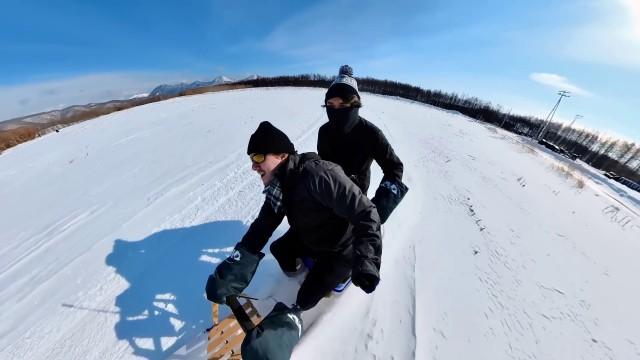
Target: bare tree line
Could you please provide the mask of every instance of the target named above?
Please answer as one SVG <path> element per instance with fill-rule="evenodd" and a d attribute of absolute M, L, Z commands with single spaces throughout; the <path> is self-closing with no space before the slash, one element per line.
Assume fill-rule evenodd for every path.
<path fill-rule="evenodd" d="M 437 90 L 428 90 L 415 86 L 394 81 L 365 78 L 357 78 L 359 90 L 382 95 L 395 96 L 459 112 L 469 117 L 501 127 L 511 132 L 532 138 L 535 138 L 545 121 L 539 118 L 508 113 L 504 112 L 501 107 L 474 97 L 462 96 Z M 636 182 L 640 182 L 640 146 L 636 143 L 604 135 L 592 130 L 569 127 L 559 123 L 550 123 L 545 136 L 546 140 L 576 155 L 582 160 L 594 167 L 603 171 L 612 171 Z M 317 74 L 304 74 L 292 76 L 265 77 L 239 82 L 239 84 L 255 87 L 288 86 L 327 88 L 335 78 Z"/>
<path fill-rule="evenodd" d="M 191 89 L 172 96 L 162 97 L 151 97 L 69 107 L 65 109 L 18 118 L 10 120 L 19 126 L 9 130 L 0 130 L 0 151 L 32 139 L 54 126 L 64 126 L 120 110 L 177 96 L 191 95 L 209 92 L 254 87 L 292 86 L 325 88 L 329 87 L 334 78 L 318 74 L 304 74 L 291 76 L 264 77 L 227 84 Z M 474 97 L 462 96 L 437 90 L 426 90 L 419 87 L 394 81 L 365 78 L 358 78 L 359 90 L 382 95 L 395 96 L 458 112 L 472 118 L 498 126 L 515 133 L 535 139 L 545 121 L 536 117 L 513 114 L 504 112 L 501 107 Z M 592 130 L 569 127 L 559 123 L 550 123 L 544 136 L 546 140 L 577 156 L 595 168 L 605 171 L 611 171 L 640 184 L 640 146 L 635 143 L 604 135 Z M 44 116 L 51 119 L 47 121 L 30 121 Z"/>

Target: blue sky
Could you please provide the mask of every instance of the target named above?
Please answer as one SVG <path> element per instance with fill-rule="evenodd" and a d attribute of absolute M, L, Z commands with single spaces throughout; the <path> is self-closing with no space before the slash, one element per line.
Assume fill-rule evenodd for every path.
<path fill-rule="evenodd" d="M 640 113 L 637 108 L 640 78 L 640 0 L 606 0 L 524 1 L 520 0 L 348 1 L 162 1 L 25 1 L 4 3 L 0 24 L 0 120 L 72 104 L 120 98 L 147 91 L 159 83 L 210 79 L 219 75 L 233 76 L 314 73 L 333 75 L 341 64 L 348 63 L 355 69 L 355 75 L 391 79 L 433 89 L 440 89 L 478 97 L 518 113 L 545 117 L 557 99 L 556 90 L 569 89 L 574 94 L 560 106 L 557 119 L 569 121 L 577 114 L 584 115 L 579 124 L 631 139 L 640 139 Z"/>

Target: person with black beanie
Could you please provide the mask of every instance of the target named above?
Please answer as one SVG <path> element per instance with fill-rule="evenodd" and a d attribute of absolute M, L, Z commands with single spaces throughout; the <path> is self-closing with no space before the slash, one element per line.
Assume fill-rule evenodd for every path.
<path fill-rule="evenodd" d="M 251 157 L 252 163 L 252 169 L 259 174 L 264 185 L 268 186 L 272 179 L 275 168 L 291 154 L 296 154 L 294 146 L 285 133 L 278 129 L 269 122 L 265 121 L 260 123 L 256 131 L 251 135 L 247 151 L 247 154 Z"/>
<path fill-rule="evenodd" d="M 333 289 L 351 276 L 352 283 L 367 293 L 373 292 L 380 281 L 379 275 L 382 247 L 380 232 L 380 219 L 374 205 L 346 175 L 340 166 L 322 159 L 314 152 L 298 154 L 287 136 L 281 131 L 268 122 L 262 122 L 250 138 L 247 151 L 252 163 L 252 169 L 258 173 L 264 185 L 265 201 L 258 215 L 229 258 L 220 264 L 209 278 L 206 287 L 207 299 L 217 303 L 224 303 L 227 296 L 240 294 L 249 283 L 264 255 L 261 251 L 275 230 L 286 216 L 290 226 L 288 233 L 295 234 L 294 241 L 275 241 L 271 247 L 272 254 L 285 272 L 296 272 L 301 268 L 300 259 L 307 258 L 314 260 L 314 264 L 307 274 L 297 294 L 296 306 L 302 310 L 309 310 Z"/>

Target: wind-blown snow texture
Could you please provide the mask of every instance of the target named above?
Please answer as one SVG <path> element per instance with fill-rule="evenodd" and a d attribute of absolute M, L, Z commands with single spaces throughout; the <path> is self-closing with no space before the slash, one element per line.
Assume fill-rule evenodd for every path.
<path fill-rule="evenodd" d="M 554 167 L 571 163 L 519 137 L 458 115 L 408 101 L 363 94 L 362 115 L 383 129 L 405 164 L 405 181 L 412 190 L 385 227 L 382 282 L 371 296 L 352 286 L 341 296 L 322 301 L 324 312 L 307 321 L 307 331 L 293 355 L 297 359 L 640 359 L 640 281 L 640 196 L 582 164 L 574 171 L 585 182 L 582 188 L 571 178 L 566 178 Z M 108 115 L 23 144 L 0 155 L 0 304 L 0 359 L 41 359 L 202 358 L 202 331 L 210 325 L 210 305 L 203 295 L 206 278 L 245 232 L 262 203 L 260 178 L 252 172 L 245 152 L 247 140 L 260 121 L 269 120 L 285 131 L 300 151 L 314 151 L 318 127 L 327 119 L 320 106 L 324 90 L 279 88 L 242 90 L 172 99 Z M 266 256 L 247 294 L 266 298 L 292 297 L 294 281 L 281 275 L 272 256 Z M 382 174 L 376 166 L 372 182 L 378 182 Z M 288 294 L 274 294 L 273 288 L 288 288 Z M 287 229 L 283 224 L 275 236 Z"/>

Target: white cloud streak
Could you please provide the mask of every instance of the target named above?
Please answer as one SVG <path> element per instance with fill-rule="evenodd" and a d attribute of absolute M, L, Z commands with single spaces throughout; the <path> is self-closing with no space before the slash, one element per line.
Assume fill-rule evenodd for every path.
<path fill-rule="evenodd" d="M 575 29 L 567 34 L 565 41 L 561 43 L 559 51 L 571 58 L 582 61 L 635 69 L 640 69 L 640 0 L 616 0 L 608 2 L 594 2 L 595 9 L 601 16 L 596 21 Z"/>
<path fill-rule="evenodd" d="M 356 0 L 333 0 L 312 6 L 287 18 L 272 30 L 258 45 L 262 49 L 282 55 L 290 56 L 302 61 L 315 60 L 323 64 L 334 63 L 336 58 L 346 62 L 361 58 L 358 54 L 367 53 L 368 57 L 386 44 L 409 38 L 411 34 L 425 27 L 424 19 L 432 5 L 427 2 L 420 2 L 409 0 L 401 0 L 394 2 L 370 2 L 364 6 Z M 413 9 L 409 14 L 406 10 L 409 6 Z"/>
<path fill-rule="evenodd" d="M 560 75 L 555 74 L 551 73 L 530 73 L 530 79 L 534 81 L 553 88 L 557 90 L 565 90 L 577 95 L 590 97 L 594 95 L 590 92 L 570 82 L 567 78 Z"/>
<path fill-rule="evenodd" d="M 636 0 L 619 0 L 624 8 L 625 7 L 629 15 L 631 23 L 632 33 L 636 39 L 640 40 L 640 1 Z"/>

